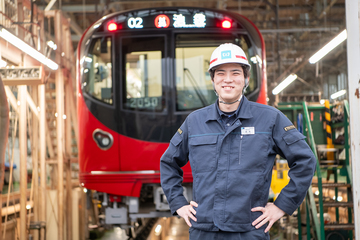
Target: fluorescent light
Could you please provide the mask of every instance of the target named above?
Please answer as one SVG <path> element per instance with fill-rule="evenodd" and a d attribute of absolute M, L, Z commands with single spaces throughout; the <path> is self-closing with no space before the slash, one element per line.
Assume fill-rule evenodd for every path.
<path fill-rule="evenodd" d="M 346 90 L 341 90 L 335 93 L 330 96 L 331 99 L 335 99 L 345 94 L 346 94 Z"/>
<path fill-rule="evenodd" d="M 7 63 L 8 62 L 3 61 L 5 60 L 0 59 L 0 67 L 6 67 Z"/>
<path fill-rule="evenodd" d="M 317 62 L 328 53 L 336 47 L 341 43 L 347 39 L 347 33 L 346 29 L 345 29 L 333 39 L 317 52 L 309 59 L 309 61 L 312 65 L 313 64 Z"/>
<path fill-rule="evenodd" d="M 51 60 L 46 57 L 38 51 L 17 37 L 2 27 L 0 27 L 0 37 L 1 37 L 19 49 L 32 57 L 47 66 L 51 69 L 53 70 L 57 70 L 58 68 L 58 64 Z"/>
<path fill-rule="evenodd" d="M 272 90 L 273 95 L 276 95 L 282 91 L 289 85 L 297 78 L 297 75 L 295 74 L 290 74 L 288 77 L 277 86 L 273 89 L 273 92 Z"/>

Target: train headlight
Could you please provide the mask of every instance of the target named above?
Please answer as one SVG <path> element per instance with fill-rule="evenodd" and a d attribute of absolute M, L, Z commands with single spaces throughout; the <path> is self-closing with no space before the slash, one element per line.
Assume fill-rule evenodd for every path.
<path fill-rule="evenodd" d="M 108 31 L 113 32 L 119 29 L 118 28 L 118 27 L 116 23 L 112 22 L 110 22 L 107 26 Z"/>
<path fill-rule="evenodd" d="M 112 146 L 113 142 L 113 136 L 109 133 L 99 129 L 95 129 L 93 133 L 93 138 L 96 143 L 100 149 L 105 150 L 107 150 Z"/>
<path fill-rule="evenodd" d="M 228 29 L 232 27 L 232 25 L 231 21 L 227 20 L 223 20 L 221 26 L 223 27 L 221 28 Z"/>

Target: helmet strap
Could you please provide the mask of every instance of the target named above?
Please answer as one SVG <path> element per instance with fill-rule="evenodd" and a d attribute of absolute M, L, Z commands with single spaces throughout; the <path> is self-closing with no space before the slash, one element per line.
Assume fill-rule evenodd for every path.
<path fill-rule="evenodd" d="M 242 95 L 244 95 L 246 90 L 249 85 L 249 79 L 245 79 L 245 85 L 242 92 Z"/>
<path fill-rule="evenodd" d="M 240 102 L 243 95 L 241 95 L 239 99 L 232 102 L 227 102 L 220 100 L 220 96 L 219 99 L 219 103 L 228 104 L 229 105 L 233 104 L 237 102 Z"/>

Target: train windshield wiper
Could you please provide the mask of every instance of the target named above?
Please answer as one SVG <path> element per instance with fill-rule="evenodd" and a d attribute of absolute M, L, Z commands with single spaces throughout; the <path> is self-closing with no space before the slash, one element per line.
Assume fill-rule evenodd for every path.
<path fill-rule="evenodd" d="M 186 76 L 187 75 L 190 81 L 193 86 L 195 91 L 203 105 L 203 106 L 207 106 L 208 104 L 208 103 L 204 95 L 201 91 L 201 90 L 198 85 L 193 76 L 188 68 L 184 68 L 184 72 Z"/>

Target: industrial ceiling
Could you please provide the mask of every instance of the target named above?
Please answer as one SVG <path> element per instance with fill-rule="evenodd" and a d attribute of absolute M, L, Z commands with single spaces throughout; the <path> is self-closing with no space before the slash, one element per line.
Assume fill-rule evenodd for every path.
<path fill-rule="evenodd" d="M 168 6 L 177 7 L 189 6 L 221 9 L 239 13 L 252 20 L 262 33 L 266 44 L 268 85 L 268 94 L 271 102 L 273 97 L 271 91 L 274 87 L 291 73 L 296 73 L 300 80 L 286 89 L 283 94 L 315 95 L 320 91 L 325 98 L 329 98 L 330 90 L 324 90 L 324 84 L 328 89 L 332 84 L 336 88 L 340 88 L 337 83 L 339 78 L 346 73 L 346 42 L 336 48 L 317 64 L 310 64 L 307 59 L 338 34 L 346 28 L 345 7 L 345 0 L 195 0 L 123 0 L 119 1 L 105 0 L 39 0 L 35 2 L 40 8 L 61 9 L 71 20 L 72 39 L 75 47 L 83 31 L 94 22 L 103 16 L 109 13 L 131 9 Z"/>

